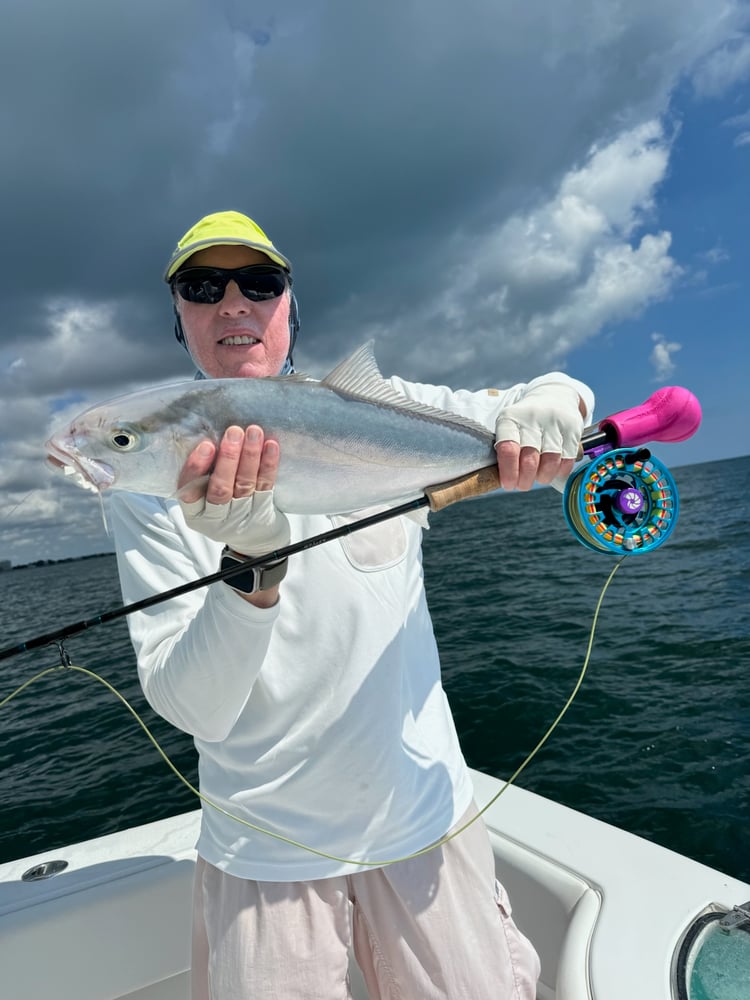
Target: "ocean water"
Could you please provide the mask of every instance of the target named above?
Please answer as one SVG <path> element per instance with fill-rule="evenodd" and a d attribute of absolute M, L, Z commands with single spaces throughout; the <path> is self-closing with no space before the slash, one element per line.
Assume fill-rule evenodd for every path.
<path fill-rule="evenodd" d="M 656 552 L 628 557 L 618 570 L 603 603 L 591 660 L 581 691 L 551 738 L 518 779 L 519 784 L 750 882 L 750 457 L 675 469 L 682 509 L 673 536 Z M 582 665 L 595 605 L 616 557 L 586 550 L 568 532 L 556 492 L 542 490 L 465 502 L 432 516 L 424 547 L 425 577 L 443 662 L 444 680 L 468 762 L 477 769 L 503 777 L 513 772 L 541 738 L 573 689 Z M 193 809 L 197 802 L 170 772 L 127 710 L 108 690 L 90 678 L 62 669 L 46 674 L 0 710 L 0 863 Z M 0 649 L 119 606 L 120 599 L 113 555 L 0 573 Z M 130 700 L 178 767 L 195 783 L 195 756 L 191 740 L 154 715 L 140 693 L 124 619 L 86 632 L 65 643 L 72 662 L 101 674 Z M 55 647 L 2 660 L 0 700 L 36 673 L 61 663 Z"/>

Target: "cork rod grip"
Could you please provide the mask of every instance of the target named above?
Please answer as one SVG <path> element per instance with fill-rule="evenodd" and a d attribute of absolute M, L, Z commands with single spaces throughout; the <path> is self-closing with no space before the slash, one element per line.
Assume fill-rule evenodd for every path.
<path fill-rule="evenodd" d="M 451 481 L 426 488 L 424 492 L 429 501 L 431 511 L 438 511 L 456 502 L 473 496 L 477 496 L 498 489 L 500 485 L 497 465 L 492 465 L 480 469 Z"/>

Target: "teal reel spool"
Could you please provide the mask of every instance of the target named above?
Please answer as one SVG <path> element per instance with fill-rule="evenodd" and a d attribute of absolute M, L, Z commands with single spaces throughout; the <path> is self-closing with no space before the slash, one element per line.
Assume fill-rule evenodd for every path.
<path fill-rule="evenodd" d="M 570 476 L 563 497 L 563 510 L 568 526 L 576 538 L 589 549 L 618 555 L 637 554 L 652 551 L 668 538 L 675 526 L 679 508 L 678 492 L 671 474 L 646 448 L 636 449 L 616 449 L 603 452 Z"/>

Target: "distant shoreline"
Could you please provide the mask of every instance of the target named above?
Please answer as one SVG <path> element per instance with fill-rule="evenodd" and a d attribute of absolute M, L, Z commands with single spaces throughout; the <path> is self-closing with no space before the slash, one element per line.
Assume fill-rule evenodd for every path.
<path fill-rule="evenodd" d="M 4 567 L 0 566 L 0 572 L 9 572 L 20 569 L 49 566 L 99 558 L 106 556 L 114 557 L 115 553 L 111 551 L 86 555 L 69 557 L 58 559 L 42 559 L 27 563 L 9 566 Z"/>

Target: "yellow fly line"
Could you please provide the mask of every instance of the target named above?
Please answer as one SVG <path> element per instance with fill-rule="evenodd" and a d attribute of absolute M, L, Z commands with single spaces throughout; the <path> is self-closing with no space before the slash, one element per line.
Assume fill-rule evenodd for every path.
<path fill-rule="evenodd" d="M 581 687 L 589 665 L 600 612 L 605 595 L 614 576 L 626 555 L 618 559 L 606 580 L 596 603 L 583 664 L 574 687 L 559 713 L 537 744 L 515 771 L 503 784 L 498 792 L 467 822 L 426 847 L 405 856 L 382 860 L 357 860 L 340 857 L 310 846 L 272 830 L 265 828 L 228 811 L 205 795 L 188 780 L 173 763 L 141 717 L 125 697 L 109 682 L 97 673 L 87 668 L 68 662 L 67 655 L 60 645 L 61 664 L 43 670 L 31 677 L 0 702 L 0 709 L 7 705 L 27 688 L 47 675 L 60 670 L 71 670 L 87 676 L 99 682 L 117 698 L 131 714 L 171 771 L 203 804 L 257 833 L 267 836 L 320 857 L 346 865 L 378 868 L 413 859 L 445 844 L 463 832 L 485 813 L 515 781 L 546 743 L 571 706 Z"/>

